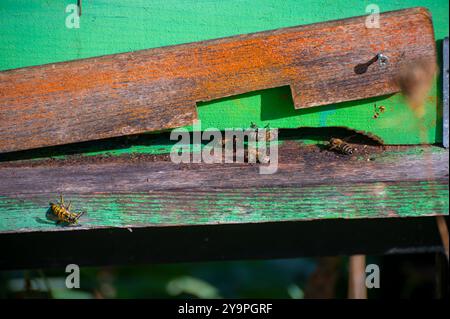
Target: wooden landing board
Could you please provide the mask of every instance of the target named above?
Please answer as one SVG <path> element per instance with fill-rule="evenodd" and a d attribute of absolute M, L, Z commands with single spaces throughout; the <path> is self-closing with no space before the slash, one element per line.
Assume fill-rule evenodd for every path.
<path fill-rule="evenodd" d="M 107 265 L 186 261 L 265 258 L 358 254 L 383 254 L 407 252 L 442 251 L 441 244 L 434 215 L 448 215 L 448 150 L 436 147 L 387 147 L 386 151 L 378 150 L 356 155 L 350 158 L 319 150 L 315 145 L 307 150 L 292 149 L 293 156 L 285 156 L 287 149 L 281 152 L 279 171 L 273 175 L 259 175 L 257 165 L 239 164 L 218 165 L 196 164 L 175 165 L 169 162 L 116 157 L 104 158 L 97 162 L 90 157 L 77 157 L 71 160 L 7 162 L 0 163 L 0 248 L 0 269 L 59 267 L 72 263 L 80 265 Z M 76 209 L 88 210 L 79 227 L 61 227 L 45 220 L 49 200 L 55 200 L 59 193 L 63 193 Z"/>
<path fill-rule="evenodd" d="M 384 13 L 380 17 L 380 28 L 368 29 L 365 25 L 366 17 L 361 17 L 182 45 L 7 71 L 0 73 L 0 152 L 6 152 L 153 131 L 191 124 L 196 117 L 196 103 L 256 90 L 290 85 L 295 108 L 303 108 L 388 94 L 399 91 L 399 86 L 395 80 L 402 65 L 418 59 L 435 60 L 435 46 L 431 18 L 427 10 L 419 8 Z M 373 59 L 380 51 L 390 59 L 385 67 L 373 62 L 362 74 L 357 67 Z"/>
<path fill-rule="evenodd" d="M 346 158 L 324 151 L 320 152 L 316 146 L 306 147 L 308 151 L 292 150 L 295 155 L 290 161 L 281 159 L 278 172 L 272 175 L 260 175 L 258 165 L 246 164 L 187 164 L 179 165 L 168 162 L 136 161 L 111 158 L 97 164 L 89 157 L 79 158 L 78 162 L 65 164 L 27 162 L 23 164 L 5 163 L 0 164 L 0 213 L 0 233 L 14 233 L 44 231 L 88 230 L 102 228 L 123 228 L 279 222 L 308 220 L 412 217 L 448 214 L 448 151 L 435 147 L 392 147 L 384 152 Z M 59 227 L 44 219 L 49 201 L 54 201 L 60 193 L 73 202 L 75 209 L 88 210 L 79 227 Z"/>

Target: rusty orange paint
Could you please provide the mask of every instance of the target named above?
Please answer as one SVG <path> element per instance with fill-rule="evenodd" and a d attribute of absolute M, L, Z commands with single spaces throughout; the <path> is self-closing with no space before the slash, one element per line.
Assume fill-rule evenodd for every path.
<path fill-rule="evenodd" d="M 295 108 L 305 108 L 394 93 L 401 90 L 396 79 L 401 66 L 417 59 L 436 59 L 435 44 L 431 16 L 425 8 L 414 8 L 381 14 L 379 29 L 368 29 L 365 25 L 365 16 L 207 41 L 66 62 L 0 72 L 0 152 L 6 152 L 161 130 L 190 124 L 197 118 L 196 103 L 263 89 L 290 85 Z M 356 73 L 355 67 L 372 59 L 381 49 L 390 59 L 386 68 L 374 62 L 362 73 Z"/>

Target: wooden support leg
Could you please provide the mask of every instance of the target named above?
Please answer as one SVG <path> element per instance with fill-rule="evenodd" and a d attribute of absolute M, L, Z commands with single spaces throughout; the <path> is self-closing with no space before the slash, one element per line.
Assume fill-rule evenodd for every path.
<path fill-rule="evenodd" d="M 436 254 L 436 297 L 440 299 L 448 298 L 449 292 L 448 270 L 449 260 L 449 234 L 447 224 L 444 216 L 437 216 L 436 218 L 437 224 L 445 254 L 446 259 L 440 254 Z"/>
<path fill-rule="evenodd" d="M 350 299 L 367 299 L 367 292 L 365 284 L 366 273 L 365 272 L 366 263 L 365 259 L 365 255 L 356 255 L 350 256 L 349 263 L 349 274 L 348 297 Z"/>
<path fill-rule="evenodd" d="M 447 258 L 447 263 L 449 260 L 449 234 L 448 229 L 445 218 L 444 216 L 437 216 L 436 219 L 438 228 L 441 238 L 444 249 L 445 254 Z"/>

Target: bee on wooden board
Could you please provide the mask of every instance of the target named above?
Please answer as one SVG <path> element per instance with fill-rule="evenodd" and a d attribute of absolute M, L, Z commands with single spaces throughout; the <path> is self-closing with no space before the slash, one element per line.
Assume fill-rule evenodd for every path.
<path fill-rule="evenodd" d="M 382 114 L 380 113 L 384 113 L 386 109 L 385 106 L 381 106 L 377 107 L 376 103 L 374 106 L 374 113 L 373 118 L 376 119 Z"/>
<path fill-rule="evenodd" d="M 264 127 L 265 133 L 265 141 L 267 142 L 271 141 L 275 138 L 274 134 L 270 128 L 269 124 L 268 124 Z M 259 130 L 258 126 L 253 122 L 251 122 L 250 128 L 254 130 L 254 132 L 252 136 L 256 140 L 258 136 Z"/>
<path fill-rule="evenodd" d="M 342 140 L 338 138 L 331 138 L 329 142 L 329 150 L 334 150 L 342 154 L 347 155 L 351 155 L 353 152 L 353 148 L 348 144 Z"/>
<path fill-rule="evenodd" d="M 77 224 L 79 219 L 85 212 L 71 212 L 71 208 L 72 206 L 70 201 L 68 205 L 65 205 L 64 200 L 62 195 L 60 195 L 60 202 L 56 203 L 49 203 L 50 207 L 47 212 L 46 217 L 50 220 L 56 221 L 56 224 L 64 224 L 68 225 Z"/>

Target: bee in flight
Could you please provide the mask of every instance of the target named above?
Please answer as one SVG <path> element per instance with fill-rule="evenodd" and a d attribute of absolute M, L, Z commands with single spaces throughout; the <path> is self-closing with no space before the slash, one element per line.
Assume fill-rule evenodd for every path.
<path fill-rule="evenodd" d="M 334 150 L 339 152 L 345 155 L 351 155 L 353 152 L 353 148 L 348 144 L 342 140 L 337 138 L 331 138 L 329 142 L 329 150 Z"/>
<path fill-rule="evenodd" d="M 71 212 L 71 202 L 66 206 L 62 195 L 60 195 L 60 202 L 56 203 L 49 203 L 50 207 L 47 212 L 46 217 L 51 220 L 56 221 L 56 224 L 67 224 L 65 225 L 77 224 L 79 219 L 85 212 L 78 212 L 80 213 Z"/>

